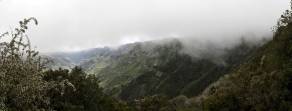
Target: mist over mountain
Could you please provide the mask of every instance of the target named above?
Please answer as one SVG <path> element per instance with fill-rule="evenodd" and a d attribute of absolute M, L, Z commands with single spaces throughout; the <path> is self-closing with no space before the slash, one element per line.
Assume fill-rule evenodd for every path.
<path fill-rule="evenodd" d="M 141 44 L 142 49 L 146 51 L 149 51 L 154 49 L 155 47 L 163 45 L 168 45 L 175 41 L 179 42 L 181 44 L 181 48 L 179 49 L 179 53 L 186 54 L 195 58 L 202 58 L 206 57 L 203 55 L 210 55 L 214 57 L 212 58 L 219 58 L 225 54 L 224 49 L 229 49 L 234 47 L 243 42 L 247 42 L 248 44 L 256 46 L 260 46 L 271 39 L 272 38 L 270 33 L 268 33 L 264 35 L 266 36 L 257 36 L 253 34 L 247 34 L 237 37 L 225 37 L 229 39 L 206 39 L 184 38 L 179 39 L 175 38 L 172 38 L 156 40 L 149 41 L 143 42 L 139 42 L 131 43 L 113 47 L 91 48 L 80 51 L 58 52 L 46 53 L 42 54 L 47 56 L 54 57 L 55 57 L 69 61 L 73 64 L 76 65 L 81 65 L 89 61 L 97 56 L 103 56 L 114 55 L 126 53 L 134 49 L 132 48 L 138 44 Z"/>
<path fill-rule="evenodd" d="M 144 0 L 0 0 L 0 111 L 292 111 L 292 0 Z"/>
<path fill-rule="evenodd" d="M 0 2 L 0 11 L 2 19 L 1 23 L 0 31 L 5 31 L 16 25 L 18 20 L 32 16 L 37 18 L 40 22 L 37 29 L 33 28 L 28 33 L 34 46 L 42 52 L 71 51 L 78 51 L 95 47 L 114 46 L 118 46 L 123 44 L 169 38 L 190 38 L 200 40 L 227 40 L 231 38 L 237 38 L 248 33 L 253 33 L 259 37 L 263 36 L 271 32 L 271 27 L 273 27 L 279 16 L 288 6 L 289 0 L 223 0 L 219 1 L 213 0 L 141 0 L 125 0 L 121 1 L 109 0 L 44 0 L 4 0 Z"/>
<path fill-rule="evenodd" d="M 220 41 L 195 41 L 194 39 L 186 41 L 188 39 L 167 39 L 152 41 L 132 43 L 133 44 L 126 44 L 116 48 L 107 48 L 109 47 L 91 49 L 79 52 L 64 53 L 55 53 L 48 55 L 56 59 L 52 59 L 57 63 L 59 62 L 64 63 L 59 60 L 67 60 L 68 66 L 64 64 L 68 69 L 73 64 L 81 66 L 87 73 L 96 75 L 100 80 L 100 86 L 104 88 L 104 92 L 118 98 L 129 100 L 137 99 L 146 96 L 156 95 L 158 94 L 173 97 L 181 95 L 185 95 L 191 97 L 199 94 L 210 84 L 215 81 L 245 60 L 260 46 L 270 39 L 263 39 L 245 39 L 247 38 L 236 39 L 231 42 L 227 43 Z M 56 66 L 53 63 L 52 66 Z"/>

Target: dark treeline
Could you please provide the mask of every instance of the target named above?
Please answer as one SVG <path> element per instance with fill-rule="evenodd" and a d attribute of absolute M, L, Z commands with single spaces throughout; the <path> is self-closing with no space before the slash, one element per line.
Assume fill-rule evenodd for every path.
<path fill-rule="evenodd" d="M 94 75 L 86 74 L 81 68 L 77 67 L 70 70 L 64 69 L 52 70 L 45 67 L 49 61 L 38 56 L 38 52 L 31 49 L 29 38 L 27 38 L 26 32 L 28 29 L 27 25 L 31 22 L 34 22 L 37 26 L 38 22 L 35 18 L 29 18 L 19 22 L 21 25 L 10 32 L 6 32 L 0 35 L 0 88 L 0 110 L 7 111 L 137 111 L 154 111 L 166 106 L 167 100 L 157 96 L 153 97 L 146 97 L 142 100 L 126 103 L 113 98 L 103 93 L 101 87 L 99 87 L 99 79 Z"/>
<path fill-rule="evenodd" d="M 98 84 L 98 80 L 95 76 L 86 74 L 78 67 L 74 68 L 70 71 L 61 69 L 53 71 L 45 68 L 46 60 L 39 57 L 38 52 L 31 49 L 29 40 L 25 34 L 28 28 L 28 23 L 33 22 L 37 25 L 38 23 L 35 18 L 29 18 L 19 22 L 21 26 L 10 32 L 6 32 L 1 35 L 0 52 L 0 83 L 0 110 L 17 111 L 25 111 L 34 110 L 32 111 L 45 110 L 70 111 L 122 111 L 127 110 L 127 107 L 122 103 L 103 94 L 101 89 Z"/>
<path fill-rule="evenodd" d="M 49 70 L 45 72 L 44 80 L 48 82 L 53 82 L 61 84 L 57 87 L 50 89 L 47 93 L 48 97 L 51 98 L 50 101 L 50 105 L 52 109 L 60 111 L 115 111 L 124 111 L 129 110 L 125 104 L 114 99 L 104 94 L 103 94 L 102 90 L 99 86 L 98 78 L 96 76 L 92 75 L 88 75 L 84 72 L 83 72 L 81 68 L 75 67 L 70 71 L 66 69 L 53 70 Z"/>

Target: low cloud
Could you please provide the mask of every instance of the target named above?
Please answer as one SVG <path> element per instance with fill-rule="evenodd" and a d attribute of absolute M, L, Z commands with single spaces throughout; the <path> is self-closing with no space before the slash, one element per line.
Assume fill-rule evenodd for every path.
<path fill-rule="evenodd" d="M 36 27 L 32 27 L 29 32 L 33 45 L 37 46 L 37 49 L 46 52 L 80 50 L 93 47 L 114 46 L 139 41 L 144 41 L 160 39 L 171 37 L 180 38 L 191 38 L 195 40 L 206 41 L 218 41 L 222 40 L 225 45 L 229 41 L 233 41 L 233 38 L 237 38 L 248 33 L 254 33 L 258 37 L 262 37 L 270 33 L 270 29 L 276 22 L 281 13 L 289 7 L 289 0 L 198 0 L 108 0 L 5 0 L 0 3 L 0 12 L 1 22 L 0 31 L 8 30 L 16 25 L 21 19 L 33 16 L 38 18 L 40 24 Z"/>

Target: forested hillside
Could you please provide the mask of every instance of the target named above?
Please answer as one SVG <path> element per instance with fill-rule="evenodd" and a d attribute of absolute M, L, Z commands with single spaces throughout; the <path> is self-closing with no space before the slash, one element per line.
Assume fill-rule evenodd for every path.
<path fill-rule="evenodd" d="M 221 56 L 217 56 L 213 57 L 207 55 L 214 52 L 209 52 L 209 50 L 205 50 L 200 57 L 193 57 L 187 54 L 180 52 L 184 47 L 181 42 L 177 40 L 178 41 L 173 41 L 165 45 L 159 45 L 155 47 L 152 50 L 142 53 L 138 51 L 144 48 L 136 49 L 132 52 L 125 55 L 126 57 L 129 56 L 132 58 L 126 59 L 120 59 L 116 66 L 107 67 L 99 74 L 110 74 L 114 76 L 118 74 L 118 77 L 113 78 L 108 84 L 107 88 L 112 88 L 110 87 L 115 86 L 112 91 L 121 91 L 113 93 L 117 93 L 119 98 L 127 100 L 131 100 L 142 97 L 146 96 L 157 95 L 163 95 L 171 98 L 180 95 L 193 96 L 198 94 L 206 87 L 211 83 L 229 71 L 243 60 L 247 58 L 247 56 L 254 51 L 252 50 L 257 48 L 247 44 L 242 44 L 234 49 L 216 49 L 219 50 L 223 50 L 227 53 Z M 113 72 L 120 68 L 121 71 L 118 70 L 119 73 Z M 124 78 L 128 81 L 125 82 L 120 78 Z M 128 78 L 126 74 L 131 74 Z M 122 72 L 126 70 L 130 70 L 127 72 Z M 133 79 L 129 79 L 130 76 Z"/>
<path fill-rule="evenodd" d="M 187 47 L 178 39 L 169 39 L 167 40 L 142 42 L 124 45 L 116 49 L 106 50 L 103 48 L 93 49 L 86 52 L 91 55 L 78 60 L 71 58 L 77 55 L 86 55 L 83 51 L 78 53 L 58 55 L 51 55 L 61 59 L 64 58 L 73 59 L 76 61 L 83 61 L 78 64 L 91 74 L 96 74 L 100 80 L 100 84 L 106 93 L 124 100 L 132 100 L 146 96 L 157 95 L 163 95 L 169 97 L 174 97 L 179 95 L 194 96 L 200 94 L 208 85 L 217 80 L 217 79 L 230 71 L 239 64 L 250 56 L 260 45 L 257 45 L 253 42 L 242 39 L 237 45 L 230 47 L 219 47 L 211 43 L 207 44 L 205 49 L 199 51 L 193 50 L 198 56 L 193 56 L 182 51 Z M 255 43 L 262 44 L 262 40 Z M 100 53 L 93 53 L 98 52 Z"/>
<path fill-rule="evenodd" d="M 213 44 L 207 44 L 204 50 L 194 51 L 197 55 L 195 56 L 185 52 L 186 45 L 180 39 L 169 39 L 161 41 L 154 41 L 140 42 L 123 45 L 115 49 L 109 48 L 97 48 L 79 52 L 45 54 L 39 55 L 38 51 L 32 50 L 29 38 L 26 34 L 30 23 L 38 25 L 37 19 L 33 17 L 20 21 L 19 26 L 8 32 L 0 33 L 0 110 L 3 111 L 239 111 L 292 111 L 292 7 L 291 5 L 291 9 L 284 12 L 274 28 L 274 34 L 272 40 L 268 41 L 250 41 L 243 39 L 235 45 L 231 47 L 220 47 Z"/>
<path fill-rule="evenodd" d="M 98 84 L 98 78 L 93 75 L 88 75 L 82 71 L 82 69 L 77 67 L 72 69 L 71 71 L 62 69 L 56 70 L 47 69 L 46 67 L 47 60 L 38 56 L 39 51 L 32 50 L 29 39 L 26 34 L 28 28 L 28 24 L 31 22 L 38 24 L 37 20 L 34 18 L 29 18 L 19 22 L 20 26 L 9 32 L 6 32 L 0 35 L 0 83 L 0 110 L 7 111 L 54 111 L 52 110 L 61 111 L 126 111 L 130 110 L 125 103 L 118 101 L 103 93 Z"/>
<path fill-rule="evenodd" d="M 291 10 L 287 10 L 281 17 L 279 21 L 275 31 L 273 40 L 268 43 L 259 49 L 255 55 L 250 59 L 243 64 L 241 64 L 239 68 L 225 77 L 221 80 L 217 82 L 212 86 L 204 97 L 202 104 L 204 110 L 211 111 L 227 111 L 225 110 L 231 111 L 235 110 L 260 111 L 288 111 L 292 110 L 292 77 L 291 72 L 292 64 L 292 43 L 292 35 Z"/>

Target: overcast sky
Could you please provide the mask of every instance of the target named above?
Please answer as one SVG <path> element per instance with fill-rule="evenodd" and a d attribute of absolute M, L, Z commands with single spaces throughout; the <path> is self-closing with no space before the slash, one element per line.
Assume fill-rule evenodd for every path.
<path fill-rule="evenodd" d="M 166 38 L 171 37 L 189 37 L 201 39 L 228 39 L 228 36 L 239 36 L 248 33 L 253 33 L 261 36 L 271 31 L 270 29 L 275 23 L 284 10 L 289 8 L 289 0 L 0 0 L 0 31 L 2 32 L 14 27 L 21 19 L 29 17 L 36 17 L 39 22 L 39 26 L 32 26 L 29 35 L 34 46 L 37 46 L 37 49 L 44 52 L 59 51 L 68 51 L 84 49 L 93 47 L 108 46 L 114 46 L 126 43 L 132 42 Z"/>

